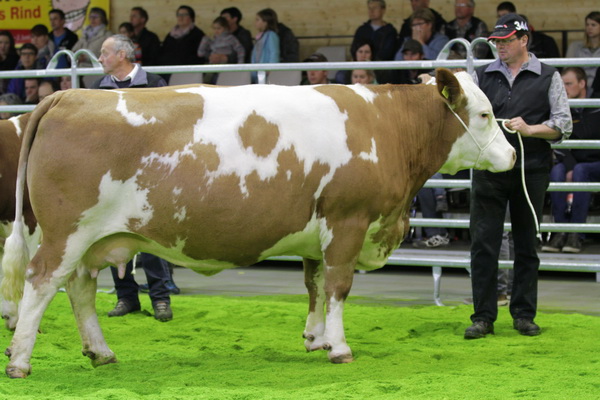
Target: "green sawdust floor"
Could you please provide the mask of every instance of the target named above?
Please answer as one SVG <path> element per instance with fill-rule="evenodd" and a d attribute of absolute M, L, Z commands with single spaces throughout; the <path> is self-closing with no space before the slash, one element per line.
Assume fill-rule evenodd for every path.
<path fill-rule="evenodd" d="M 389 307 L 347 303 L 345 314 L 347 340 L 354 352 L 355 362 L 337 366 L 329 363 L 325 352 L 305 353 L 301 336 L 307 308 L 306 296 L 234 297 L 175 296 L 172 303 L 175 319 L 167 323 L 156 322 L 146 311 L 110 320 L 105 314 L 114 306 L 115 295 L 98 294 L 97 306 L 101 324 L 108 342 L 120 362 L 95 369 L 80 353 L 81 345 L 67 297 L 64 293 L 59 293 L 45 314 L 32 359 L 32 375 L 23 381 L 0 377 L 0 399 L 128 399 L 435 399 L 600 399 L 600 317 L 541 313 L 536 320 L 544 329 L 540 337 L 523 337 L 511 328 L 511 319 L 506 309 L 501 310 L 495 336 L 473 341 L 465 341 L 462 336 L 469 323 L 470 307 Z M 8 346 L 11 334 L 3 329 L 0 338 L 1 349 Z M 151 310 L 147 296 L 142 296 L 143 308 Z"/>

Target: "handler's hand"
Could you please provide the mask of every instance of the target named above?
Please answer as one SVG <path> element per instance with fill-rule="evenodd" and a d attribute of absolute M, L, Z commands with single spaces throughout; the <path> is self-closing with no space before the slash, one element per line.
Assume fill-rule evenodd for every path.
<path fill-rule="evenodd" d="M 517 117 L 510 119 L 511 120 L 506 123 L 506 126 L 510 129 L 520 132 L 523 136 L 531 136 L 532 132 L 531 130 L 531 126 L 526 123 L 525 122 L 521 117 Z"/>

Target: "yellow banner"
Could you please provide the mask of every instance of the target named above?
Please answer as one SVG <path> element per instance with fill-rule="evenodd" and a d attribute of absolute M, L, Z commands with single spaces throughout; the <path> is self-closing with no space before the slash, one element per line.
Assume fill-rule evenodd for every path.
<path fill-rule="evenodd" d="M 61 9 L 66 15 L 66 26 L 80 36 L 80 30 L 90 22 L 87 19 L 89 11 L 92 7 L 99 7 L 106 11 L 108 17 L 110 20 L 110 0 L 0 0 L 0 26 L 2 30 L 8 30 L 12 32 L 15 37 L 16 42 L 20 44 L 31 41 L 29 32 L 32 27 L 38 24 L 46 25 L 50 31 L 51 30 L 48 13 L 52 8 Z"/>

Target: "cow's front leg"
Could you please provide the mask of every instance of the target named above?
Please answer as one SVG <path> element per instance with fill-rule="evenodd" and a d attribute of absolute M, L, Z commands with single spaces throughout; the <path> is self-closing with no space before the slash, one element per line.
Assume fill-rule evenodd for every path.
<path fill-rule="evenodd" d="M 102 333 L 98 320 L 95 305 L 96 296 L 97 280 L 91 277 L 89 272 L 83 268 L 78 268 L 77 272 L 72 275 L 67 284 L 67 291 L 72 306 L 82 342 L 82 351 L 83 355 L 89 357 L 94 367 L 106 364 L 117 362 L 115 355 L 108 346 Z"/>
<path fill-rule="evenodd" d="M 6 328 L 12 331 L 15 330 L 18 319 L 18 307 L 17 303 L 3 299 L 2 304 L 2 317 L 5 321 Z"/>
<path fill-rule="evenodd" d="M 305 285 L 308 291 L 309 299 L 309 310 L 305 329 L 303 333 L 305 340 L 304 344 L 307 351 L 312 351 L 324 349 L 325 318 L 324 311 L 325 298 L 324 289 L 323 262 L 307 259 L 303 259 L 304 272 L 305 278 Z"/>

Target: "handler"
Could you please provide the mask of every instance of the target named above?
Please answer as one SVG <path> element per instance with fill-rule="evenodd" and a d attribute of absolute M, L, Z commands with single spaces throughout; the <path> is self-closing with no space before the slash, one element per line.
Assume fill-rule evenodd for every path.
<path fill-rule="evenodd" d="M 92 89 L 107 89 L 157 87 L 166 86 L 166 82 L 158 75 L 148 73 L 141 68 L 139 64 L 134 64 L 135 50 L 133 43 L 129 38 L 123 35 L 115 35 L 106 39 L 102 45 L 101 54 L 99 59 L 106 74 L 92 85 Z M 165 322 L 171 320 L 173 316 L 170 304 L 170 285 L 173 286 L 169 269 L 167 262 L 151 254 L 141 253 L 141 263 L 146 275 L 155 318 L 160 321 Z M 139 287 L 132 274 L 133 264 L 131 260 L 127 264 L 124 278 L 120 279 L 116 268 L 111 266 L 111 271 L 116 288 L 118 301 L 114 309 L 108 312 L 108 317 L 121 316 L 141 309 L 138 295 Z"/>
<path fill-rule="evenodd" d="M 507 14 L 498 20 L 492 33 L 487 40 L 495 41 L 499 58 L 490 64 L 477 68 L 475 79 L 492 104 L 495 117 L 506 120 L 506 128 L 517 131 L 522 137 L 525 155 L 525 178 L 528 194 L 537 216 L 537 221 L 541 220 L 544 197 L 549 184 L 549 175 L 552 159 L 550 142 L 568 137 L 572 129 L 571 116 L 566 93 L 560 76 L 556 69 L 540 62 L 527 48 L 530 41 L 530 33 L 526 21 L 517 14 Z M 536 224 L 531 210 L 528 205 L 521 178 L 521 153 L 517 135 L 504 132 L 508 140 L 516 149 L 518 158 L 513 170 L 500 173 L 493 173 L 486 171 L 474 171 L 472 183 L 470 217 L 472 282 L 474 313 L 471 317 L 473 324 L 467 328 L 464 335 L 466 339 L 481 338 L 494 331 L 493 324 L 497 318 L 497 283 L 498 261 L 507 204 L 510 209 L 515 254 L 514 267 L 514 280 L 510 308 L 514 328 L 522 335 L 532 336 L 540 334 L 540 327 L 534 322 L 537 306 L 537 288 L 539 261 L 537 250 Z"/>

